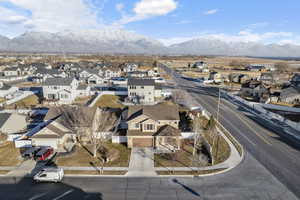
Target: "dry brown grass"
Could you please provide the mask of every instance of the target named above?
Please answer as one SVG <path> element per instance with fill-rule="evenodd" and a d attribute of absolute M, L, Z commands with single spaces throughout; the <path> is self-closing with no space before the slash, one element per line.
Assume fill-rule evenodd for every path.
<path fill-rule="evenodd" d="M 94 158 L 92 154 L 92 149 L 93 149 L 91 145 L 86 145 L 85 147 L 77 146 L 75 152 L 73 153 L 69 156 L 63 157 L 59 157 L 56 162 L 57 165 L 62 166 L 88 166 L 90 167 L 94 165 L 99 167 L 102 166 L 102 161 L 98 157 Z M 105 146 L 109 151 L 113 151 L 112 150 L 117 152 L 117 158 L 116 158 L 112 161 L 104 164 L 104 167 L 128 167 L 129 163 L 130 153 L 132 151 L 123 145 L 120 144 L 106 143 Z"/>
<path fill-rule="evenodd" d="M 7 106 L 9 108 L 16 108 L 14 107 L 21 108 L 28 108 L 33 106 L 37 106 L 39 104 L 39 100 L 38 96 L 34 95 L 30 95 L 32 96 L 26 97 L 26 98 L 19 101 L 11 105 Z"/>
<path fill-rule="evenodd" d="M 103 171 L 103 173 L 99 172 L 101 171 L 98 171 L 94 170 L 96 171 L 80 170 L 64 170 L 64 174 L 79 175 L 124 175 L 128 172 L 126 171 Z"/>
<path fill-rule="evenodd" d="M 18 165 L 22 162 L 21 155 L 19 149 L 15 148 L 14 143 L 12 142 L 7 142 L 7 143 L 0 147 L 0 166 L 14 166 Z"/>
<path fill-rule="evenodd" d="M 85 97 L 79 97 L 75 99 L 74 104 L 85 105 L 89 102 L 88 101 L 93 97 L 91 96 L 87 96 Z"/>
<path fill-rule="evenodd" d="M 0 174 L 3 175 L 4 175 L 10 172 L 9 170 L 0 170 Z"/>
<path fill-rule="evenodd" d="M 124 108 L 124 106 L 120 101 L 119 97 L 114 95 L 104 95 L 102 96 L 101 96 L 99 100 L 96 102 L 94 106 L 104 108 L 106 107 L 111 108 Z"/>

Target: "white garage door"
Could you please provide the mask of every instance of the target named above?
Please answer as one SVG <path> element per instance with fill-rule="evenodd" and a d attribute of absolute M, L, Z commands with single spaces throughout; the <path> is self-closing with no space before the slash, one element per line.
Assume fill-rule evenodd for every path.
<path fill-rule="evenodd" d="M 32 143 L 36 146 L 49 146 L 55 149 L 57 149 L 57 140 L 46 140 L 38 139 L 40 140 L 36 140 Z"/>

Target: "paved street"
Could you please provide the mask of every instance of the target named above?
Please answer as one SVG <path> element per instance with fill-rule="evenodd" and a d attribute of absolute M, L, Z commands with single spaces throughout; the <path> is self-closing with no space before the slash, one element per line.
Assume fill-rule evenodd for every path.
<path fill-rule="evenodd" d="M 19 180 L 14 178 L 0 177 L 0 193 L 1 199 L 10 200 L 20 199 L 23 200 L 37 200 L 41 199 L 46 200 L 57 200 L 102 199 L 109 200 L 131 200 L 152 199 L 156 200 L 165 199 L 191 200 L 196 199 L 229 200 L 247 200 L 251 199 L 262 200 L 296 200 L 297 198 L 249 154 L 247 153 L 244 161 L 236 168 L 224 174 L 206 177 L 196 178 L 139 178 L 130 177 L 126 178 L 97 177 L 65 177 L 62 183 L 57 184 L 51 183 L 35 183 L 29 178 Z"/>
<path fill-rule="evenodd" d="M 245 148 L 249 153 L 275 177 L 296 195 L 300 198 L 300 143 L 284 132 L 284 128 L 281 129 L 250 113 L 242 107 L 234 105 L 222 98 L 222 101 L 220 109 L 220 116 L 219 118 L 224 127 L 228 129 Z M 200 84 L 182 79 L 178 74 L 168 71 L 171 74 L 176 78 L 177 87 L 187 91 L 205 108 L 211 113 L 216 116 L 217 106 L 218 88 L 200 86 Z M 243 175 L 247 173 L 246 170 Z"/>

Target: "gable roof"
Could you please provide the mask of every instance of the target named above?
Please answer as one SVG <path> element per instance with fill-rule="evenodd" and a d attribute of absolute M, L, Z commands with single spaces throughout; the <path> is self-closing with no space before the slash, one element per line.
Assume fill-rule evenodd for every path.
<path fill-rule="evenodd" d="M 132 78 L 128 79 L 128 85 L 132 85 L 143 86 L 154 86 L 155 84 L 155 80 L 151 79 L 141 79 Z"/>
<path fill-rule="evenodd" d="M 71 130 L 73 130 L 77 127 L 91 127 L 93 122 L 95 113 L 97 108 L 81 106 L 70 106 L 64 105 L 66 106 L 55 107 L 51 107 L 45 117 L 44 120 L 51 120 L 57 118 L 55 121 L 58 123 Z"/>
<path fill-rule="evenodd" d="M 300 95 L 300 88 L 298 87 L 291 86 L 287 88 L 282 90 L 280 96 L 281 98 L 285 98 L 290 97 L 297 95 Z"/>
<path fill-rule="evenodd" d="M 161 127 L 160 127 L 158 131 L 153 135 L 155 136 L 181 136 L 181 132 L 180 130 L 173 127 L 169 125 L 165 125 Z"/>
<path fill-rule="evenodd" d="M 71 84 L 74 79 L 75 78 L 47 78 L 43 84 L 43 85 L 48 86 L 53 86 L 57 85 L 66 86 L 72 85 Z"/>
<path fill-rule="evenodd" d="M 0 113 L 0 128 L 3 126 L 12 114 L 10 113 Z"/>
<path fill-rule="evenodd" d="M 144 105 L 130 106 L 128 110 L 128 114 L 127 121 L 129 121 L 143 114 L 154 120 L 179 120 L 179 110 L 177 106 L 176 105 L 172 105 L 161 103 L 162 104 L 150 105 Z"/>

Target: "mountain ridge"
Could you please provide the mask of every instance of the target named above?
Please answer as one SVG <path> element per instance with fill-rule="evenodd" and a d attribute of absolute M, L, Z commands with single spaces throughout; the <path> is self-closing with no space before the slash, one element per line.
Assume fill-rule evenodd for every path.
<path fill-rule="evenodd" d="M 0 35 L 0 51 L 4 52 L 41 53 L 95 53 L 130 54 L 147 54 L 154 55 L 158 54 L 163 55 L 216 55 L 239 56 L 251 56 L 274 57 L 278 56 L 285 57 L 300 57 L 300 46 L 288 44 L 284 45 L 274 44 L 264 44 L 252 42 L 227 42 L 215 39 L 210 39 L 200 38 L 194 39 L 184 42 L 166 46 L 157 40 L 131 32 L 120 29 L 105 29 L 101 30 L 75 31 L 68 30 L 63 32 L 54 33 L 44 32 L 27 32 L 21 35 L 11 39 Z"/>

